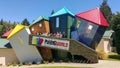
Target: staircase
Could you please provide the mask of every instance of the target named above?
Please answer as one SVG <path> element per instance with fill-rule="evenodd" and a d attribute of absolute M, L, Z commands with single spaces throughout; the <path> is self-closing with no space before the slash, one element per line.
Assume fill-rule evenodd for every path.
<path fill-rule="evenodd" d="M 81 43 L 81 42 L 74 40 L 70 40 L 70 47 L 69 52 L 73 55 L 80 55 L 87 59 L 86 62 L 94 63 L 98 63 L 98 56 L 95 50 L 94 50 L 90 48 L 84 44 Z"/>

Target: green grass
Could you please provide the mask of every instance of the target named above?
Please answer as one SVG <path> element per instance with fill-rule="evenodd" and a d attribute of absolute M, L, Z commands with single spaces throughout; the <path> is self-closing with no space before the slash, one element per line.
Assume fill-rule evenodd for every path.
<path fill-rule="evenodd" d="M 120 61 L 120 55 L 119 55 L 116 53 L 113 53 L 109 54 L 107 61 L 108 60 Z"/>
<path fill-rule="evenodd" d="M 31 67 L 34 68 L 93 68 L 91 67 L 76 67 L 64 66 L 44 66 L 42 67 Z"/>

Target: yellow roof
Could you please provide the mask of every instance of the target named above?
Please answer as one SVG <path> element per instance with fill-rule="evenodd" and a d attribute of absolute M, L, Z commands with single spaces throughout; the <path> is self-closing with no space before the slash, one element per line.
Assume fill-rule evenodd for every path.
<path fill-rule="evenodd" d="M 26 27 L 23 25 L 17 24 L 16 26 L 7 38 L 8 39 L 9 39 L 19 32 L 20 31 Z"/>

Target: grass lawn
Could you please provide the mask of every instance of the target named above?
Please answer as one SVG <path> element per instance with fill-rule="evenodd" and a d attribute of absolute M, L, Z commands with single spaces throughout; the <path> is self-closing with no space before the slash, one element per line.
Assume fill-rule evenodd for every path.
<path fill-rule="evenodd" d="M 93 68 L 91 67 L 76 67 L 64 66 L 44 66 L 42 67 L 31 67 L 34 68 Z"/>
<path fill-rule="evenodd" d="M 120 55 L 119 55 L 116 53 L 110 53 L 107 60 L 111 60 L 120 61 Z"/>

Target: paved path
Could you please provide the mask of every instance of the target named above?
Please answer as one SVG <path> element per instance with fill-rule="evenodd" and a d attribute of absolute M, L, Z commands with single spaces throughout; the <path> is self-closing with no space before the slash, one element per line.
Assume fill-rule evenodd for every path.
<path fill-rule="evenodd" d="M 7 67 L 1 67 L 4 68 L 25 68 L 36 67 L 49 66 L 67 66 L 80 67 L 87 67 L 100 68 L 120 68 L 120 61 L 112 61 L 104 60 L 100 60 L 99 63 L 94 64 L 90 64 L 76 63 L 53 63 L 45 64 L 35 65 L 27 66 L 23 66 L 17 67 L 19 66 L 11 67 L 13 66 Z"/>

